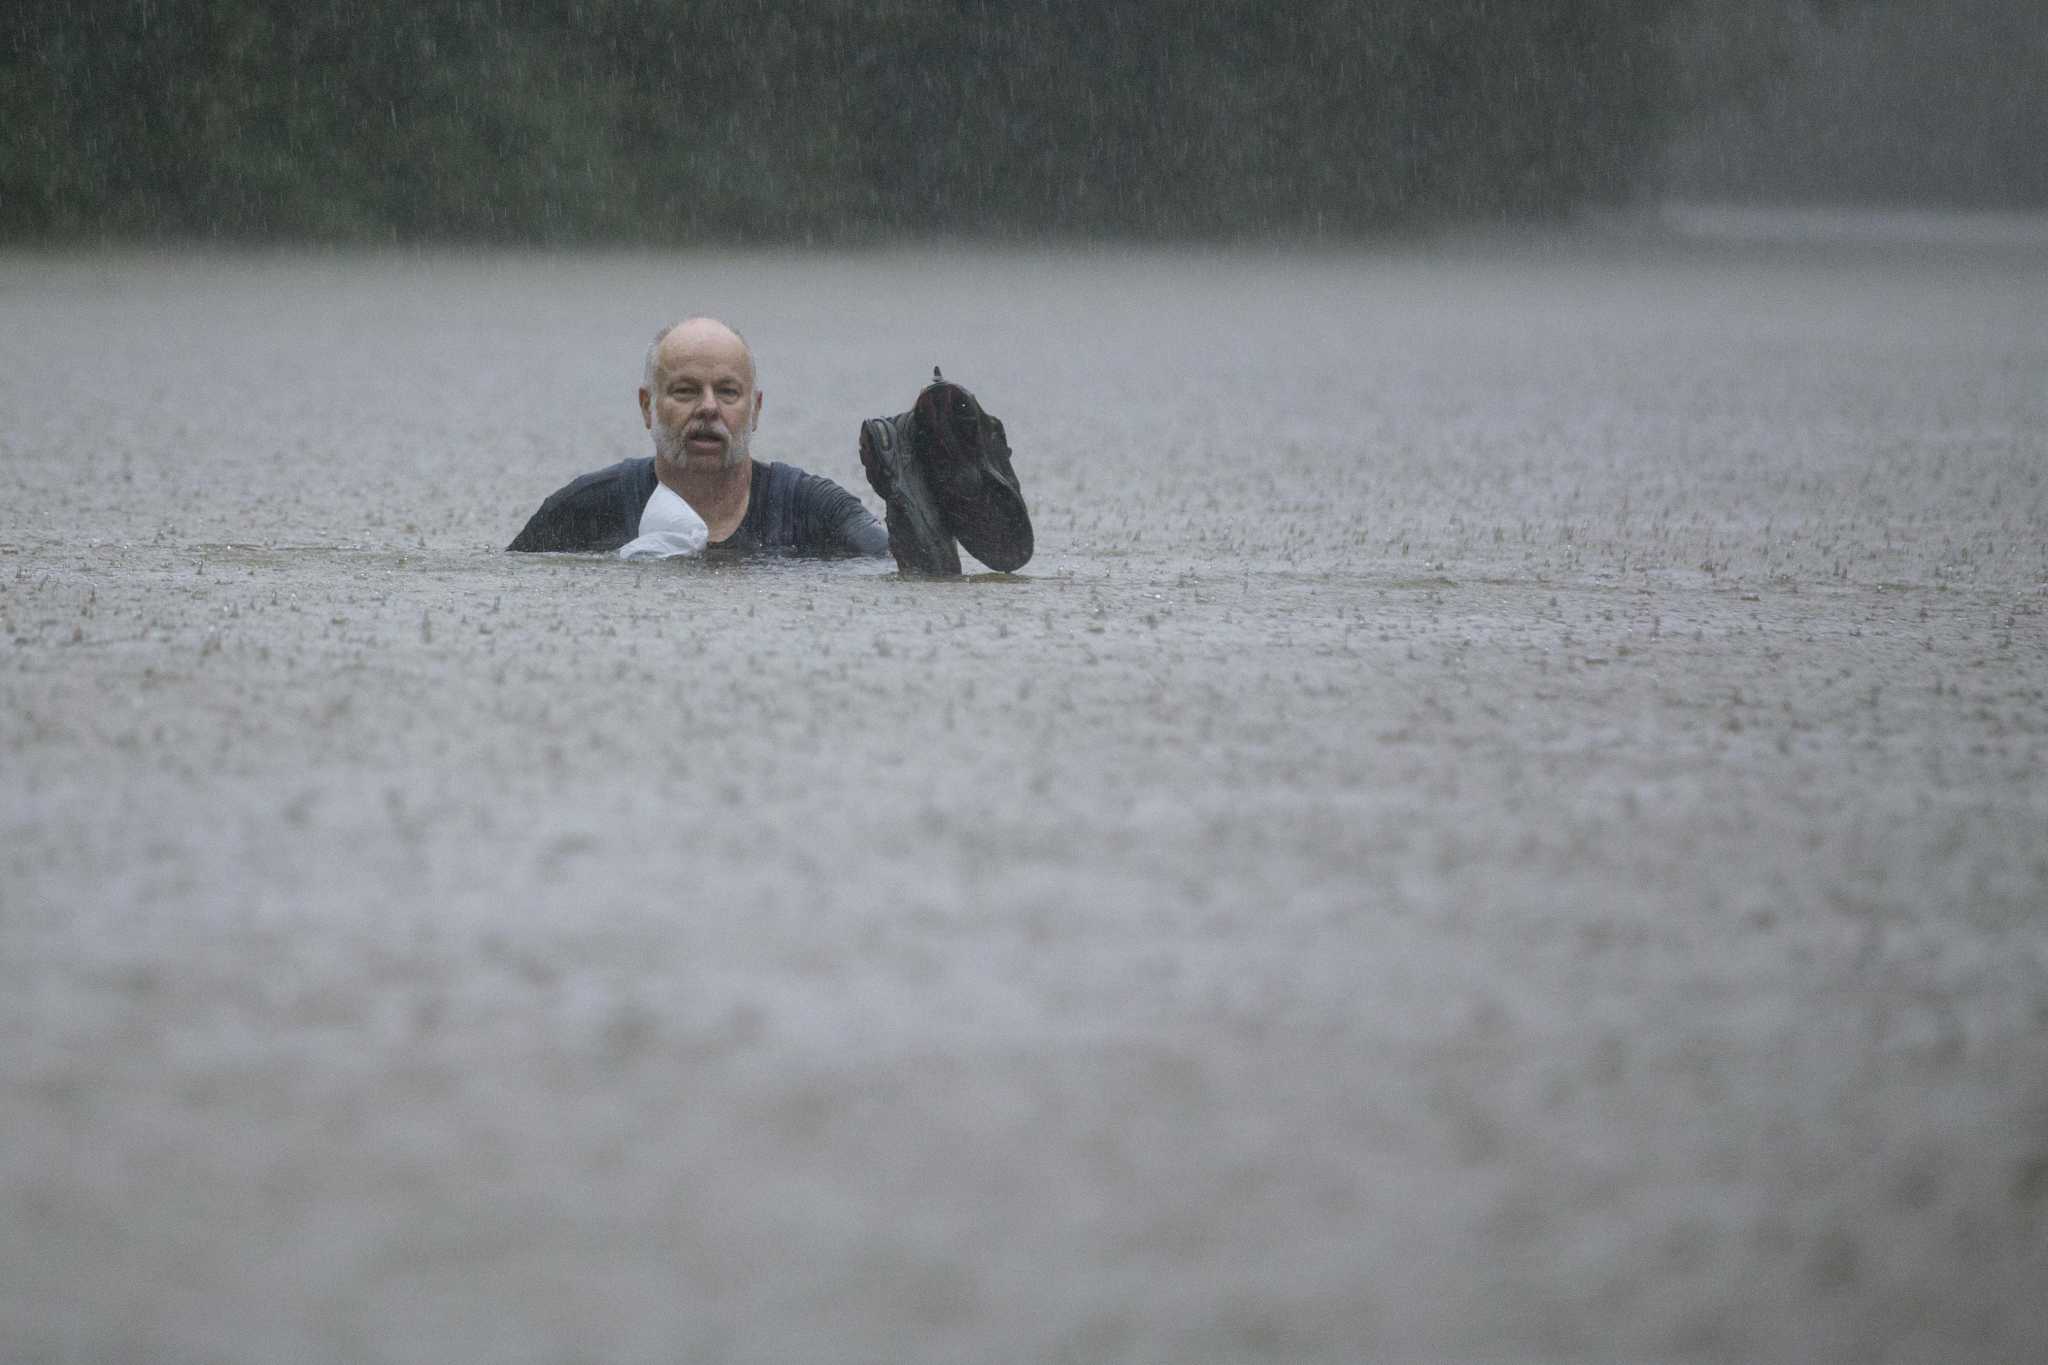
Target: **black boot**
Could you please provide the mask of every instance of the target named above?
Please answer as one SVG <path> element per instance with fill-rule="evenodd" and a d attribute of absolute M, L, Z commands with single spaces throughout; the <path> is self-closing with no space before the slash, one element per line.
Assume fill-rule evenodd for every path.
<path fill-rule="evenodd" d="M 966 388 L 942 380 L 935 366 L 934 381 L 921 392 L 912 410 L 911 437 L 916 455 L 952 533 L 965 550 L 992 569 L 1010 572 L 1022 567 L 1034 554 L 1033 532 L 1001 421 L 986 412 Z"/>
<path fill-rule="evenodd" d="M 911 411 L 863 423 L 859 450 L 870 484 L 886 503 L 891 548 L 902 572 L 948 575 L 961 572 L 954 540 L 989 567 L 1007 572 L 1020 568 L 1033 554 L 1035 540 L 1001 421 L 985 412 L 967 389 L 945 381 L 935 366 L 933 382 L 921 391 Z"/>
<path fill-rule="evenodd" d="M 889 418 L 874 418 L 863 421 L 859 441 L 860 458 L 871 486 L 885 501 L 890 548 L 902 573 L 957 576 L 962 571 L 953 536 L 931 488 L 913 453 L 915 445 L 908 432 L 914 414 L 905 413 Z"/>

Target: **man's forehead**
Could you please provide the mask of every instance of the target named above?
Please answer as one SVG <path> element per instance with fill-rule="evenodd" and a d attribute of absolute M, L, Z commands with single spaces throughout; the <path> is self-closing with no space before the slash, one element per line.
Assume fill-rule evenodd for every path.
<path fill-rule="evenodd" d="M 674 373 L 686 369 L 707 369 L 738 372 L 751 380 L 754 368 L 749 347 L 734 330 L 712 319 L 692 319 L 673 327 L 663 339 L 657 354 L 658 363 L 665 372 Z"/>

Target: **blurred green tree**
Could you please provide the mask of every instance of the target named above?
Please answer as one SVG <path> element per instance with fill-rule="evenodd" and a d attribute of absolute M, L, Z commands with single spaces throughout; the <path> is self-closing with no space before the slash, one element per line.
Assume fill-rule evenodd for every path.
<path fill-rule="evenodd" d="M 758 0 L 326 0 L 73 0 L 0 17 L 0 235 L 16 240 L 99 238 L 708 242 L 869 240 L 892 234 L 1199 236 L 1364 232 L 1457 218 L 1529 219 L 1629 193 L 1694 90 L 1678 77 L 1669 21 L 1687 0 L 1305 0 L 1287 7 L 1233 0 L 817 0 L 769 7 Z"/>

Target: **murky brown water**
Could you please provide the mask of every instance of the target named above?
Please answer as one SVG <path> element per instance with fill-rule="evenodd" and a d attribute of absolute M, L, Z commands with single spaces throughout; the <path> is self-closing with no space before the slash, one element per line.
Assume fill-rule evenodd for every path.
<path fill-rule="evenodd" d="M 2048 1337 L 2048 384 L 2048 254 L 2033 243 L 1683 244 L 1616 238 L 1375 255 L 195 256 L 0 258 L 0 1355 L 20 1361 L 1349 1360 L 1368 1358 L 2030 1358 Z M 853 438 L 940 363 L 1007 422 L 1038 523 L 1039 556 L 1020 578 L 908 583 L 876 563 L 637 564 L 496 552 L 550 488 L 643 446 L 632 393 L 646 336 L 685 311 L 724 313 L 755 341 L 768 403 L 756 449 L 863 488 Z"/>

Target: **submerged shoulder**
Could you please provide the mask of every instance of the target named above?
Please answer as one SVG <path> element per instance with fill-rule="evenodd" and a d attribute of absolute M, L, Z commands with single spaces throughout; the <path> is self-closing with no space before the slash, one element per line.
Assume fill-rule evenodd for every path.
<path fill-rule="evenodd" d="M 776 464 L 769 487 L 780 485 L 780 500 L 787 511 L 788 543 L 802 552 L 831 555 L 881 555 L 887 553 L 887 532 L 854 494 L 834 480 L 788 465 Z"/>
<path fill-rule="evenodd" d="M 578 476 L 549 497 L 549 502 L 585 495 L 600 495 L 613 492 L 625 486 L 651 485 L 654 481 L 653 457 L 625 458 L 613 465 Z"/>
<path fill-rule="evenodd" d="M 613 549 L 631 538 L 642 506 L 655 487 L 652 456 L 626 460 L 580 476 L 549 495 L 508 548 L 515 551 L 569 551 Z"/>

